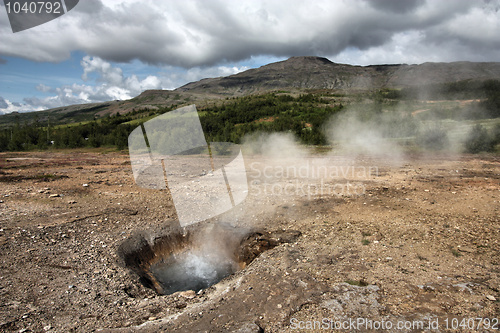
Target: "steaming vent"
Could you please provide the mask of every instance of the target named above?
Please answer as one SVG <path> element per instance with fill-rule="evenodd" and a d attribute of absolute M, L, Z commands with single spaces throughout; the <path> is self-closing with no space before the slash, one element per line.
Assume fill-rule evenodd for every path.
<path fill-rule="evenodd" d="M 271 232 L 251 230 L 224 225 L 197 224 L 186 228 L 176 227 L 170 227 L 159 232 L 155 235 L 137 234 L 124 241 L 118 251 L 123 264 L 138 275 L 143 285 L 153 289 L 160 294 L 170 294 L 178 291 L 189 290 L 199 291 L 217 283 L 231 274 L 244 268 L 260 254 L 282 243 L 293 242 L 301 233 L 297 231 L 279 231 Z"/>

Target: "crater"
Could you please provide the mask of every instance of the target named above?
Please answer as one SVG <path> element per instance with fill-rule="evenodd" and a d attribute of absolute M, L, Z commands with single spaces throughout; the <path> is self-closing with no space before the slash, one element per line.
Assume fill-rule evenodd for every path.
<path fill-rule="evenodd" d="M 216 224 L 197 224 L 182 228 L 178 226 L 172 225 L 157 232 L 140 232 L 127 239 L 119 246 L 118 253 L 122 262 L 126 267 L 135 272 L 143 285 L 154 290 L 159 294 L 165 295 L 185 290 L 199 291 L 219 282 L 226 277 L 238 271 L 243 269 L 262 253 L 283 243 L 293 242 L 301 233 L 297 231 L 289 230 L 268 231 L 239 228 L 228 225 L 218 223 Z"/>

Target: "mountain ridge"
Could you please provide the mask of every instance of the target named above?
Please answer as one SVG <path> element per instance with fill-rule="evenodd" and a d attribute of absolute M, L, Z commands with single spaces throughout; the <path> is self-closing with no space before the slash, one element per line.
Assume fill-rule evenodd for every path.
<path fill-rule="evenodd" d="M 268 64 L 225 77 L 207 78 L 186 84 L 173 90 L 147 90 L 129 100 L 65 106 L 43 111 L 29 112 L 41 116 L 42 120 L 50 115 L 70 122 L 82 118 L 81 112 L 89 119 L 115 113 L 127 113 L 137 109 L 157 109 L 161 107 L 170 107 L 221 99 L 277 91 L 302 92 L 308 90 L 337 90 L 346 93 L 387 88 L 399 89 L 414 86 L 472 80 L 500 79 L 500 62 L 473 62 L 465 61 L 445 63 L 428 62 L 420 64 L 384 64 L 363 66 L 335 63 L 324 57 L 302 56 Z M 16 117 L 12 113 L 0 116 L 0 125 L 13 122 Z"/>
<path fill-rule="evenodd" d="M 202 80 L 187 84 L 174 90 L 178 92 L 188 92 L 197 93 L 201 90 L 209 91 L 213 94 L 230 94 L 241 95 L 266 90 L 291 88 L 304 89 L 364 89 L 401 88 L 423 84 L 453 82 L 470 79 L 477 80 L 500 78 L 500 62 L 464 62 L 438 63 L 427 62 L 422 64 L 411 65 L 405 64 L 388 64 L 363 66 L 334 63 L 326 58 L 307 56 L 309 57 L 293 57 L 286 60 L 269 64 L 229 76 Z"/>

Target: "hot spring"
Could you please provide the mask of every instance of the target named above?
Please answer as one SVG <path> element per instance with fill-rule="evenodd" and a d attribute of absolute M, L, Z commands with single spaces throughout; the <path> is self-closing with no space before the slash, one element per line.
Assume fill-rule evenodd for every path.
<path fill-rule="evenodd" d="M 243 269 L 261 253 L 283 243 L 294 241 L 301 233 L 297 231 L 277 231 L 271 232 L 234 227 L 222 224 L 197 224 L 183 228 L 176 226 L 170 226 L 157 232 L 151 233 L 144 232 L 135 234 L 123 242 L 119 248 L 118 253 L 124 265 L 137 274 L 142 284 L 153 289 L 160 294 L 170 294 L 178 291 L 189 290 L 199 291 L 219 282 L 226 277 L 239 270 Z"/>

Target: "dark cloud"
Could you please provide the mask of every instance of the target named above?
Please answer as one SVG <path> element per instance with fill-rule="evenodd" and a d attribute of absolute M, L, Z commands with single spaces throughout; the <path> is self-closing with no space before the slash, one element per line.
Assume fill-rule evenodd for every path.
<path fill-rule="evenodd" d="M 369 3 L 372 7 L 382 11 L 386 11 L 401 14 L 411 12 L 415 10 L 424 4 L 426 0 L 402 0 L 404 1 L 398 0 L 368 0 L 367 3 Z"/>
<path fill-rule="evenodd" d="M 184 1 L 148 2 L 130 0 L 119 3 L 83 0 L 68 14 L 36 29 L 27 30 L 21 34 L 13 34 L 6 25 L 0 26 L 0 55 L 20 56 L 39 61 L 60 61 L 69 57 L 72 51 L 79 50 L 107 61 L 128 62 L 137 59 L 148 64 L 178 66 L 188 68 L 235 62 L 261 55 L 279 57 L 299 55 L 345 56 L 353 50 L 362 50 L 385 58 L 394 58 L 392 62 L 407 62 L 416 59 L 422 62 L 435 59 L 449 62 L 450 56 L 460 51 L 461 60 L 473 60 L 478 57 L 477 48 L 482 50 L 482 57 L 497 61 L 500 49 L 497 23 L 500 19 L 498 8 L 500 1 L 475 1 L 461 0 L 451 1 L 398 0 L 306 1 L 290 0 L 285 2 L 271 1 Z M 419 37 L 406 43 L 406 50 L 400 50 L 398 59 L 391 48 L 401 35 Z"/>

